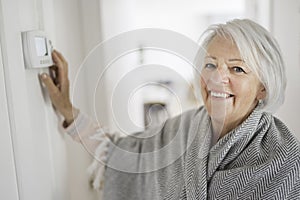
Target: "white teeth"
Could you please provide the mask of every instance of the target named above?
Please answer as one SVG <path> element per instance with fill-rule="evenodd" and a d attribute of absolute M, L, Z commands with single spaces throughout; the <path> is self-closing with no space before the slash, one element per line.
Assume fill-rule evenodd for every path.
<path fill-rule="evenodd" d="M 231 96 L 229 94 L 216 92 L 211 91 L 211 96 L 219 98 L 227 98 Z"/>

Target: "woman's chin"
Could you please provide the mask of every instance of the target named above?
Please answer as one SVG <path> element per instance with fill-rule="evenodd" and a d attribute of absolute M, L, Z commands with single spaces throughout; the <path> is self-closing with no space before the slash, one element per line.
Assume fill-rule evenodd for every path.
<path fill-rule="evenodd" d="M 220 105 L 216 106 L 218 105 L 211 106 L 207 109 L 209 114 L 212 119 L 220 121 L 224 121 L 227 115 L 228 115 L 228 111 L 227 107 L 223 104 L 224 105 Z"/>
<path fill-rule="evenodd" d="M 217 121 L 219 123 L 224 123 L 226 118 L 226 113 L 218 112 L 213 112 L 215 113 L 211 113 L 209 114 L 212 120 Z"/>

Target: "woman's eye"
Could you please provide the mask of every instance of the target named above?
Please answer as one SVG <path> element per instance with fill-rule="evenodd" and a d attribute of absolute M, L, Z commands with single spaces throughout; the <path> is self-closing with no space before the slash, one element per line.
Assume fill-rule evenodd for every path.
<path fill-rule="evenodd" d="M 238 73 L 246 73 L 243 68 L 236 66 L 232 68 L 234 69 L 233 70 Z"/>
<path fill-rule="evenodd" d="M 205 63 L 205 68 L 212 69 L 216 68 L 216 65 L 215 65 L 211 63 L 207 63 L 206 65 Z"/>

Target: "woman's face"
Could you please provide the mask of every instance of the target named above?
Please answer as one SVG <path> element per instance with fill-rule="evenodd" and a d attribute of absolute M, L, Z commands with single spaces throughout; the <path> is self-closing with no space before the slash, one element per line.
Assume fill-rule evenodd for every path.
<path fill-rule="evenodd" d="M 212 119 L 220 122 L 227 126 L 234 128 L 247 118 L 257 104 L 259 99 L 263 99 L 265 96 L 265 90 L 254 72 L 252 72 L 241 58 L 240 54 L 236 45 L 230 40 L 216 35 L 209 44 L 201 73 L 201 93 L 207 110 Z"/>

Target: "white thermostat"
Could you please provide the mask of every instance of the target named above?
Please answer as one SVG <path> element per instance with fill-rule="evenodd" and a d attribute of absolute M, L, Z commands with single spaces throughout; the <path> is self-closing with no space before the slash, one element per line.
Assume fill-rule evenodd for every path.
<path fill-rule="evenodd" d="M 53 64 L 51 53 L 52 51 L 52 46 L 51 42 L 43 31 L 37 30 L 33 30 L 35 31 L 30 31 L 22 32 L 22 37 L 23 51 L 25 63 L 26 68 L 40 68 L 52 66 Z"/>

